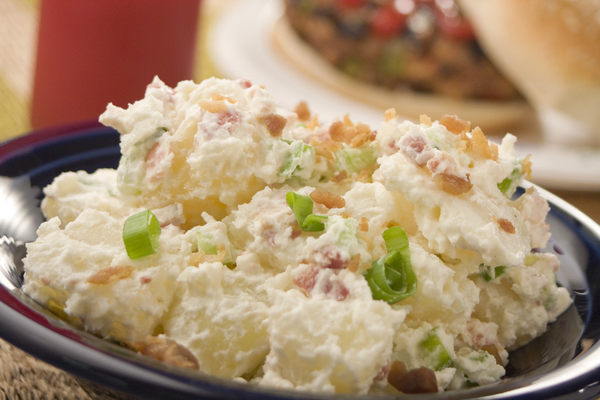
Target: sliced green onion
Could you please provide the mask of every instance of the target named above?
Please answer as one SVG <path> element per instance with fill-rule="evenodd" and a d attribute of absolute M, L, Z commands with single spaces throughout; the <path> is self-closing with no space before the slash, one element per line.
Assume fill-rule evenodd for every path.
<path fill-rule="evenodd" d="M 161 228 L 158 219 L 150 210 L 146 210 L 130 216 L 125 222 L 123 230 L 123 239 L 128 256 L 132 259 L 135 259 L 156 253 L 159 248 L 159 239 L 161 232 Z"/>
<path fill-rule="evenodd" d="M 375 154 L 374 148 L 370 147 L 365 148 L 348 148 L 340 150 L 336 153 L 336 157 L 337 169 L 340 171 L 345 170 L 349 173 L 356 173 L 373 164 L 376 162 L 377 158 Z"/>
<path fill-rule="evenodd" d="M 488 282 L 489 282 L 503 274 L 506 270 L 506 266 L 498 266 L 492 269 L 492 268 L 493 267 L 482 264 L 481 263 L 480 267 L 484 267 L 485 269 L 481 274 L 484 279 Z M 493 269 L 493 277 L 491 273 L 491 272 Z"/>
<path fill-rule="evenodd" d="M 289 151 L 290 152 L 287 156 L 279 172 L 279 175 L 286 178 L 296 177 L 302 169 L 303 161 L 305 165 L 308 159 L 308 164 L 314 164 L 315 154 L 314 148 L 311 146 L 306 144 L 300 140 L 295 140 L 295 141 L 284 139 L 280 140 L 290 146 Z"/>
<path fill-rule="evenodd" d="M 421 344 L 424 350 L 431 362 L 432 366 L 435 371 L 439 371 L 451 366 L 452 364 L 452 360 L 449 354 L 434 329 L 430 332 L 428 336 Z"/>
<path fill-rule="evenodd" d="M 196 235 L 197 242 L 199 250 L 208 255 L 217 255 L 217 247 L 215 243 L 213 238 L 202 234 L 199 231 Z"/>
<path fill-rule="evenodd" d="M 551 297 L 546 299 L 542 302 L 542 304 L 547 312 L 555 308 L 556 306 L 557 301 L 556 297 Z"/>
<path fill-rule="evenodd" d="M 292 210 L 300 226 L 303 231 L 313 232 L 325 230 L 325 224 L 328 218 L 328 216 L 312 214 L 313 206 L 313 201 L 310 196 L 291 191 L 286 193 L 286 202 Z"/>
<path fill-rule="evenodd" d="M 525 264 L 526 266 L 530 266 L 534 264 L 538 261 L 539 261 L 540 257 L 533 253 L 529 253 L 525 258 Z"/>
<path fill-rule="evenodd" d="M 488 353 L 485 351 L 479 350 L 475 356 L 470 356 L 469 359 L 476 362 L 483 362 L 489 357 L 489 353 Z"/>
<path fill-rule="evenodd" d="M 499 189 L 506 197 L 510 198 L 516 190 L 516 189 L 520 182 L 522 177 L 521 171 L 522 169 L 521 165 L 514 168 L 510 175 L 501 182 L 497 184 Z"/>
<path fill-rule="evenodd" d="M 372 263 L 372 267 L 365 273 L 365 277 L 371 289 L 374 300 L 383 300 L 390 304 L 394 304 L 409 297 L 415 293 L 417 288 L 417 279 L 411 266 L 409 245 L 408 238 L 404 230 L 399 227 L 393 227 L 386 230 L 382 235 L 384 239 L 388 253 Z"/>

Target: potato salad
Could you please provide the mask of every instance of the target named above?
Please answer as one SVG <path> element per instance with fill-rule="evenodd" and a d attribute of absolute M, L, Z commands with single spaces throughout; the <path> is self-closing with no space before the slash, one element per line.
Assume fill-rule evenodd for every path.
<path fill-rule="evenodd" d="M 24 292 L 62 318 L 90 332 L 171 365 L 255 385 L 315 392 L 346 393 L 429 393 L 495 383 L 505 375 L 509 352 L 540 335 L 572 303 L 568 291 L 555 283 L 559 262 L 555 254 L 543 251 L 550 236 L 546 218 L 548 203 L 534 188 L 518 189 L 531 172 L 531 160 L 515 155 L 515 137 L 508 133 L 499 145 L 488 141 L 482 129 L 453 115 L 421 116 L 420 121 L 402 121 L 393 109 L 387 110 L 377 128 L 352 120 L 349 114 L 324 123 L 301 101 L 294 111 L 282 110 L 267 90 L 246 80 L 209 79 L 202 82 L 182 81 L 172 89 L 155 77 L 142 99 L 123 109 L 110 104 L 99 120 L 120 133 L 121 158 L 117 169 L 65 172 L 44 189 L 42 208 L 47 220 L 39 227 L 37 240 L 27 245 Z"/>

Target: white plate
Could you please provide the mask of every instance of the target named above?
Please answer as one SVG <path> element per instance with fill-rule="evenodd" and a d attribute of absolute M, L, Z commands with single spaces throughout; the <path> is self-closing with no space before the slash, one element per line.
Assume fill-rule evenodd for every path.
<path fill-rule="evenodd" d="M 277 51 L 272 40 L 272 31 L 283 10 L 283 5 L 280 1 L 270 0 L 245 0 L 236 3 L 221 14 L 210 32 L 208 53 L 215 67 L 221 76 L 229 79 L 247 78 L 251 81 L 265 86 L 283 108 L 293 109 L 299 101 L 306 101 L 311 109 L 318 113 L 321 120 L 327 121 L 349 113 L 353 120 L 367 123 L 374 127 L 378 126 L 382 118 L 382 110 L 341 94 L 306 75 L 296 68 Z M 531 153 L 533 166 L 533 181 L 538 184 L 547 188 L 575 190 L 600 191 L 600 147 L 576 148 L 561 145 L 545 143 L 541 140 L 533 141 L 522 141 L 517 144 L 517 152 L 523 156 Z"/>

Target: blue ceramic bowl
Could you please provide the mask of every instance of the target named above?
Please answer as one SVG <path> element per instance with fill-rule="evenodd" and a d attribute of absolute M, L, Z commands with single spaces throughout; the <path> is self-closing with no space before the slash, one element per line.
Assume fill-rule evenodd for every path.
<path fill-rule="evenodd" d="M 146 399 L 293 399 L 370 398 L 366 396 L 337 396 L 264 389 L 169 366 L 103 340 L 68 324 L 35 303 L 21 292 L 23 241 L 35 239 L 35 231 L 42 219 L 38 206 L 42 188 L 61 172 L 82 169 L 90 172 L 101 167 L 116 167 L 120 157 L 118 132 L 94 123 L 88 123 L 64 128 L 35 132 L 0 145 L 0 237 L 7 235 L 0 240 L 0 337 L 34 356 L 75 376 L 93 398 Z M 555 252 L 562 261 L 557 281 L 570 290 L 575 302 L 543 335 L 511 354 L 506 378 L 493 385 L 433 395 L 406 395 L 401 398 L 412 399 L 434 398 L 445 399 L 473 398 L 492 399 L 593 399 L 600 397 L 600 304 L 600 226 L 576 209 L 550 193 L 540 189 L 552 205 L 548 221 L 551 227 L 552 238 L 547 250 Z"/>

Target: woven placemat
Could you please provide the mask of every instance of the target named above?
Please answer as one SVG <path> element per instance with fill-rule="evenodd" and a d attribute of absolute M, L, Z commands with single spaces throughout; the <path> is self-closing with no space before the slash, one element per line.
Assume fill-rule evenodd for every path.
<path fill-rule="evenodd" d="M 90 398 L 70 375 L 39 360 L 18 349 L 4 341 L 0 340 L 0 400 L 90 400 Z"/>

